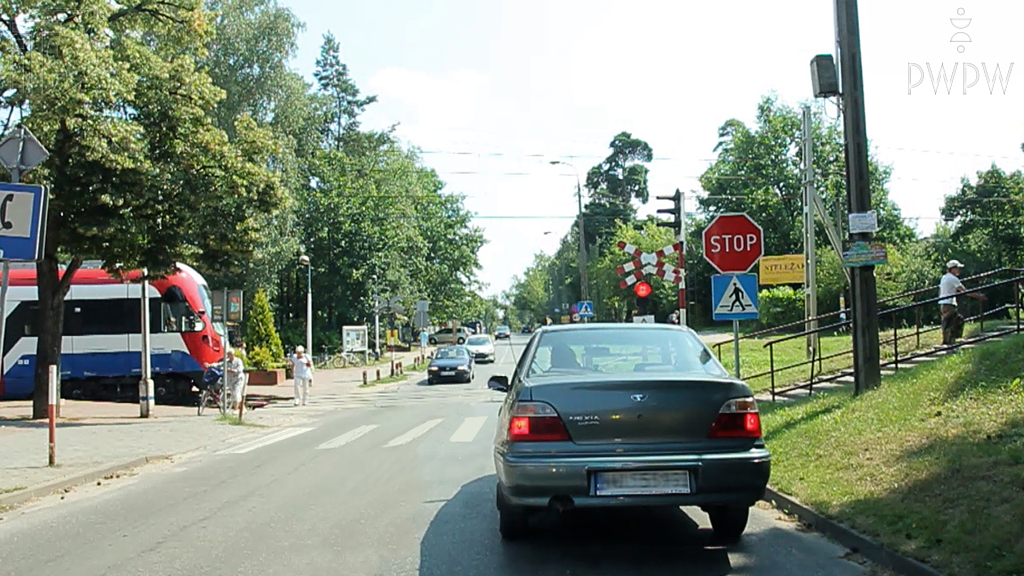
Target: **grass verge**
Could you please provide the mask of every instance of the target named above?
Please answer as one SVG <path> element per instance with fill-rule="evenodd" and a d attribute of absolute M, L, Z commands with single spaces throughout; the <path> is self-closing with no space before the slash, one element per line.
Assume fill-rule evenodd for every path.
<path fill-rule="evenodd" d="M 16 487 L 4 488 L 0 487 L 0 495 L 12 493 L 24 490 L 27 488 L 24 486 L 14 486 Z"/>
<path fill-rule="evenodd" d="M 364 384 L 360 384 L 358 388 L 368 388 L 380 385 L 401 382 L 408 378 L 408 374 L 400 374 L 393 377 L 382 378 L 379 380 L 368 380 L 368 382 Z"/>
<path fill-rule="evenodd" d="M 884 379 L 880 388 L 856 398 L 841 390 L 782 405 L 763 405 L 765 437 L 773 456 L 772 485 L 824 514 L 873 537 L 889 548 L 930 564 L 950 576 L 1017 576 L 1024 565 L 1024 541 L 1021 537 L 1024 514 L 1024 336 L 1017 336 L 937 360 Z"/>
<path fill-rule="evenodd" d="M 242 419 L 240 420 L 236 413 L 228 413 L 230 414 L 225 414 L 218 417 L 217 422 L 223 423 L 236 426 L 267 427 L 261 424 L 255 423 Z"/>

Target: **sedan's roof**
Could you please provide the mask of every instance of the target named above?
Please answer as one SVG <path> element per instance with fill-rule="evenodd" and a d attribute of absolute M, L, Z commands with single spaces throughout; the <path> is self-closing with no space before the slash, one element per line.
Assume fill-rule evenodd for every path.
<path fill-rule="evenodd" d="M 543 326 L 537 329 L 536 332 L 567 332 L 571 331 L 611 329 L 622 330 L 673 330 L 689 332 L 696 335 L 696 332 L 687 326 L 681 326 L 674 324 L 652 324 L 618 323 L 606 322 L 602 323 L 570 324 Z"/>

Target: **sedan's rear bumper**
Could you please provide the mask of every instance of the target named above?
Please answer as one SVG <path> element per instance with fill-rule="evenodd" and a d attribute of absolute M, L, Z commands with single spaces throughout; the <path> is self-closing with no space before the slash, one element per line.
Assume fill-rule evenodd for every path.
<path fill-rule="evenodd" d="M 710 506 L 724 505 L 751 506 L 763 497 L 770 475 L 770 453 L 761 447 L 744 452 L 719 454 L 590 457 L 519 456 L 495 453 L 496 470 L 507 502 L 517 506 L 546 507 L 555 499 L 564 503 L 571 499 L 571 505 L 579 507 L 640 506 Z M 600 496 L 596 494 L 595 471 L 686 470 L 691 472 L 691 494 L 624 496 Z"/>

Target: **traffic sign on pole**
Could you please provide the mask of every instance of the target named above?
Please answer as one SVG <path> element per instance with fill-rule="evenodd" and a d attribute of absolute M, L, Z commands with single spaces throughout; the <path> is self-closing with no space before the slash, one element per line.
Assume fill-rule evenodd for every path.
<path fill-rule="evenodd" d="M 726 275 L 712 275 L 712 292 L 713 320 L 718 321 L 741 320 L 753 320 L 759 317 L 757 285 L 757 274 L 724 274 Z"/>
<path fill-rule="evenodd" d="M 0 184 L 0 259 L 12 261 L 34 261 L 42 259 L 45 242 L 45 224 L 46 220 L 48 191 L 46 187 L 34 185 L 12 184 Z"/>
<path fill-rule="evenodd" d="M 715 269 L 724 274 L 735 273 L 746 273 L 764 254 L 763 230 L 747 214 L 737 213 L 735 214 L 722 214 L 715 217 L 703 232 L 703 247 L 704 257 Z"/>

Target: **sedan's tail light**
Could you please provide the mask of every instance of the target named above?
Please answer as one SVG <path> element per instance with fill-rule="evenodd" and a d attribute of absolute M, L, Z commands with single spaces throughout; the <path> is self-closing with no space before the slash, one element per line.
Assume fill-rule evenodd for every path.
<path fill-rule="evenodd" d="M 753 397 L 731 399 L 723 405 L 716 419 L 712 425 L 708 438 L 760 438 L 762 434 L 761 423 L 756 401 Z"/>
<path fill-rule="evenodd" d="M 571 439 L 561 419 L 553 407 L 545 403 L 537 402 L 524 402 L 517 405 L 512 414 L 509 426 L 508 435 L 511 442 L 566 441 Z"/>

